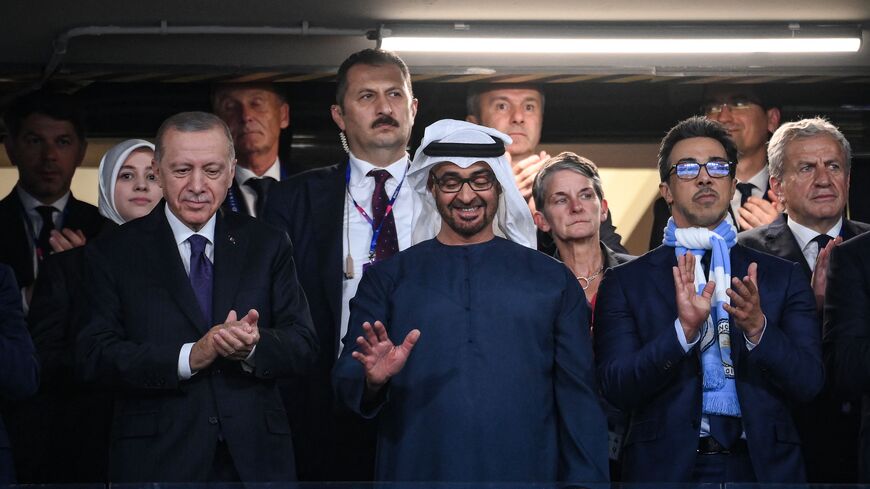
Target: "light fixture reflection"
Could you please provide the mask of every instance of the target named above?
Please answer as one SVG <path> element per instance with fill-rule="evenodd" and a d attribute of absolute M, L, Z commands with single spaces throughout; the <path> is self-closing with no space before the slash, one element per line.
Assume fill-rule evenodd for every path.
<path fill-rule="evenodd" d="M 502 38 L 476 37 L 398 37 L 383 37 L 381 44 L 382 49 L 400 52 L 480 53 L 571 54 L 715 54 L 857 52 L 861 44 L 860 38 L 852 37 L 802 38 L 738 38 L 734 39 L 718 38 L 649 38 L 645 39 L 615 38 Z"/>

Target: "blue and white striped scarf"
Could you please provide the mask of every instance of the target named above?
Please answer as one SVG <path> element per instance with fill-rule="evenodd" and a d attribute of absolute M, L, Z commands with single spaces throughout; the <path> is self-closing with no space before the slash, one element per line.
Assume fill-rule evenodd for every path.
<path fill-rule="evenodd" d="M 703 413 L 740 417 L 740 408 L 736 392 L 735 375 L 731 354 L 729 314 L 723 309 L 723 304 L 731 302 L 725 292 L 730 286 L 731 278 L 730 249 L 736 242 L 736 228 L 725 219 L 712 231 L 705 228 L 677 228 L 671 217 L 666 228 L 663 243 L 674 248 L 677 257 L 684 255 L 687 251 L 691 251 L 695 257 L 695 282 L 697 293 L 701 293 L 708 279 L 704 275 L 701 259 L 707 250 L 711 250 L 709 279 L 715 280 L 715 288 L 712 299 L 711 312 L 702 328 L 700 344 L 703 373 Z"/>

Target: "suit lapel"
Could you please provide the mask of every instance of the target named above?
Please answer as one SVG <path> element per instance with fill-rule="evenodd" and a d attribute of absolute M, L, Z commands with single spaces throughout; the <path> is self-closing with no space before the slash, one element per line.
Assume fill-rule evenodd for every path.
<path fill-rule="evenodd" d="M 15 189 L 0 202 L 0 218 L 7 228 L 2 247 L 7 250 L 9 263 L 14 269 L 20 287 L 30 285 L 33 281 L 33 255 L 29 228 L 25 223 L 25 211 Z"/>
<path fill-rule="evenodd" d="M 677 317 L 676 298 L 676 290 L 673 279 L 673 267 L 677 265 L 676 255 L 673 248 L 665 245 L 662 245 L 651 252 L 650 263 L 652 268 L 646 276 L 653 281 L 654 285 L 653 289 L 659 294 L 659 302 L 665 306 L 670 316 Z"/>
<path fill-rule="evenodd" d="M 731 268 L 731 277 L 741 279 L 748 274 L 748 267 L 751 263 L 745 248 L 738 244 L 733 247 L 730 254 Z M 730 331 L 732 358 L 735 368 L 745 350 L 745 339 L 742 330 L 735 324 L 733 316 L 730 320 Z M 757 279 L 759 284 L 762 283 L 762 278 L 765 271 L 759 267 Z"/>
<path fill-rule="evenodd" d="M 151 265 L 149 269 L 154 270 L 158 284 L 166 288 L 179 308 L 189 320 L 191 325 L 199 332 L 204 333 L 210 326 L 199 309 L 198 303 L 193 291 L 188 275 L 185 271 L 174 236 L 164 213 L 165 202 L 161 202 L 147 217 L 150 234 L 153 238 L 143 240 L 143 253 Z"/>
<path fill-rule="evenodd" d="M 227 313 L 235 306 L 234 302 L 246 260 L 246 254 L 249 242 L 245 234 L 236 232 L 236 227 L 228 223 L 222 212 L 218 212 L 215 233 L 213 308 L 212 313 L 215 322 L 223 321 Z M 236 311 L 240 318 L 248 311 Z"/>
<path fill-rule="evenodd" d="M 812 273 L 801 250 L 792 232 L 788 227 L 785 216 L 781 215 L 777 220 L 770 224 L 765 232 L 764 237 L 768 253 L 785 259 L 794 262 L 799 263 L 806 276 L 810 277 Z"/>
<path fill-rule="evenodd" d="M 344 263 L 342 255 L 342 240 L 343 236 L 342 227 L 344 219 L 345 199 L 345 175 L 349 164 L 347 160 L 342 164 L 338 165 L 332 173 L 325 178 L 313 182 L 309 193 L 310 209 L 313 215 L 317 215 L 319 220 L 323 225 L 313 226 L 318 238 L 316 242 L 321 243 L 326 248 L 321 255 L 322 259 L 321 267 L 325 292 L 330 308 L 333 313 L 333 320 L 337 345 L 340 340 L 342 286 Z"/>

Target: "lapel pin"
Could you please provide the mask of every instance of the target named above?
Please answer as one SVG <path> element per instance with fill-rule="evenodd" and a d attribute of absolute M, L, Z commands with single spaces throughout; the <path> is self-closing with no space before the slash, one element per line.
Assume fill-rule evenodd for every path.
<path fill-rule="evenodd" d="M 236 243 L 236 241 L 234 237 L 230 235 L 228 235 L 228 239 L 234 246 Z"/>

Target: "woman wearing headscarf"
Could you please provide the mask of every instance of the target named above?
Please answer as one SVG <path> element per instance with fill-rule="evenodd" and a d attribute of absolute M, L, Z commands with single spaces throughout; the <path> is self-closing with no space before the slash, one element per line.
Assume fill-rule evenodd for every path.
<path fill-rule="evenodd" d="M 110 149 L 101 160 L 99 168 L 99 198 L 98 205 L 101 215 L 120 225 L 133 219 L 141 217 L 149 213 L 160 199 L 162 194 L 153 172 L 151 162 L 154 155 L 154 144 L 140 139 L 131 139 L 122 142 Z"/>
<path fill-rule="evenodd" d="M 78 317 L 87 312 L 87 299 L 82 292 L 85 275 L 82 245 L 51 255 L 43 262 L 36 283 L 28 321 L 41 366 L 41 387 L 35 398 L 12 407 L 15 420 L 10 423 L 10 437 L 15 448 L 18 478 L 21 483 L 106 483 L 111 410 L 111 398 L 99 390 L 75 381 L 73 355 Z M 99 212 L 108 219 L 105 228 L 113 228 L 149 213 L 160 200 L 161 192 L 150 167 L 155 145 L 143 140 L 131 139 L 112 147 L 102 158 L 99 168 Z"/>

